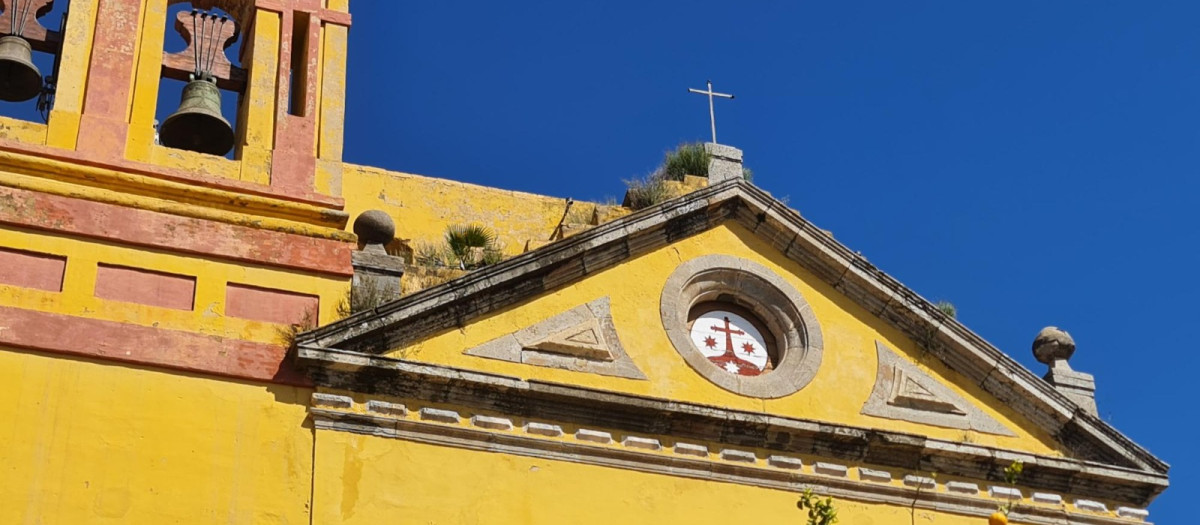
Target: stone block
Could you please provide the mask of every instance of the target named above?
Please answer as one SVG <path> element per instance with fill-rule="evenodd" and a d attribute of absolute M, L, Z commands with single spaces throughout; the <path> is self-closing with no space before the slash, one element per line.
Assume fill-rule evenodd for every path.
<path fill-rule="evenodd" d="M 1007 499 L 1022 499 L 1024 494 L 1018 489 L 1013 487 L 1003 486 L 989 486 L 989 494 L 993 497 Z"/>
<path fill-rule="evenodd" d="M 772 466 L 779 468 L 793 470 L 799 470 L 804 465 L 800 459 L 788 456 L 776 455 L 772 455 L 767 458 L 767 463 Z"/>
<path fill-rule="evenodd" d="M 1080 499 L 1076 499 L 1074 502 L 1075 507 L 1081 510 L 1096 512 L 1108 512 L 1106 505 L 1104 503 L 1092 500 Z"/>
<path fill-rule="evenodd" d="M 313 393 L 311 398 L 312 406 L 316 407 L 331 408 L 349 408 L 353 406 L 353 402 L 352 398 L 348 396 L 323 393 Z"/>
<path fill-rule="evenodd" d="M 731 146 L 705 142 L 704 147 L 711 157 L 708 176 L 709 184 L 715 184 L 727 180 L 744 178 L 742 170 L 742 151 Z"/>
<path fill-rule="evenodd" d="M 1063 500 L 1062 496 L 1057 494 L 1049 493 L 1036 492 L 1032 494 L 1031 498 L 1034 502 L 1048 504 L 1061 504 Z"/>
<path fill-rule="evenodd" d="M 473 426 L 497 430 L 511 430 L 513 427 L 511 420 L 506 418 L 478 415 L 471 417 L 470 421 Z"/>
<path fill-rule="evenodd" d="M 756 462 L 757 458 L 755 454 L 752 452 L 735 449 L 722 449 L 720 452 L 721 459 L 728 461 L 752 463 Z"/>
<path fill-rule="evenodd" d="M 1146 520 L 1148 518 L 1149 514 L 1148 510 L 1129 507 L 1118 507 L 1117 512 L 1118 517 Z"/>
<path fill-rule="evenodd" d="M 367 411 L 370 412 L 389 416 L 402 417 L 407 416 L 407 410 L 404 404 L 391 403 L 377 400 L 369 400 L 367 403 Z"/>
<path fill-rule="evenodd" d="M 427 407 L 420 409 L 420 419 L 422 420 L 435 421 L 447 423 L 458 423 L 460 420 L 460 416 L 457 411 L 438 409 Z"/>
<path fill-rule="evenodd" d="M 575 438 L 581 441 L 585 441 L 604 444 L 611 443 L 613 440 L 611 434 L 607 432 L 585 429 L 579 429 L 575 434 Z"/>
<path fill-rule="evenodd" d="M 848 467 L 844 465 L 822 462 L 817 462 L 814 466 L 814 471 L 819 474 L 837 477 L 846 477 L 848 474 Z"/>
<path fill-rule="evenodd" d="M 674 450 L 676 454 L 688 455 L 700 457 L 707 457 L 709 453 L 707 446 L 684 443 L 676 443 Z"/>
<path fill-rule="evenodd" d="M 980 490 L 978 485 L 974 483 L 954 481 L 946 483 L 947 489 L 951 492 L 966 494 L 978 494 Z"/>
<path fill-rule="evenodd" d="M 916 487 L 924 489 L 931 489 L 936 487 L 936 482 L 933 478 L 913 475 L 907 475 L 902 479 L 905 486 Z"/>
<path fill-rule="evenodd" d="M 865 468 L 860 467 L 858 470 L 860 479 L 862 480 L 886 483 L 891 482 L 892 476 L 890 472 Z"/>
<path fill-rule="evenodd" d="M 644 438 L 631 436 L 627 436 L 622 441 L 622 445 L 632 448 L 636 448 L 648 450 L 661 450 L 661 445 L 658 439 Z"/>
<path fill-rule="evenodd" d="M 563 435 L 563 429 L 558 425 L 546 424 L 544 423 L 530 422 L 525 425 L 525 430 L 527 433 L 552 437 L 559 437 Z"/>

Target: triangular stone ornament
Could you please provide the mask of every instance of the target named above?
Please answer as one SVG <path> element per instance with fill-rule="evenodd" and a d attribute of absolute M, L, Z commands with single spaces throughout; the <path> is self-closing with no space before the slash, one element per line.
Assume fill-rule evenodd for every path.
<path fill-rule="evenodd" d="M 896 366 L 893 370 L 893 391 L 888 401 L 889 405 L 960 415 L 967 414 L 959 409 L 952 400 L 942 398 L 924 386 L 918 379 L 908 375 L 905 371 Z"/>
<path fill-rule="evenodd" d="M 614 357 L 609 346 L 601 334 L 601 328 L 598 319 L 590 319 L 582 325 L 572 326 L 548 337 L 541 341 L 530 343 L 526 349 L 536 350 L 600 361 L 613 361 Z"/>
<path fill-rule="evenodd" d="M 878 370 L 875 385 L 861 412 L 866 415 L 943 427 L 974 430 L 980 432 L 1014 437 L 1016 434 L 977 407 L 882 344 L 877 341 Z"/>
<path fill-rule="evenodd" d="M 646 378 L 624 351 L 612 321 L 609 298 L 606 296 L 568 310 L 510 334 L 492 340 L 463 352 L 468 355 L 539 366 L 564 369 L 573 371 L 642 380 Z"/>

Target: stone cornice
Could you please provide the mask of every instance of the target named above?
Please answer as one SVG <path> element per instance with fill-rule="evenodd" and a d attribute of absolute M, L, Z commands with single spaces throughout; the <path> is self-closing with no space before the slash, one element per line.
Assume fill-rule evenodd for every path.
<path fill-rule="evenodd" d="M 972 381 L 1064 444 L 1075 457 L 1143 472 L 1157 481 L 1147 493 L 1148 499 L 1165 488 L 1166 464 L 1107 424 L 1087 412 L 1011 358 L 846 247 L 759 188 L 740 180 L 729 180 L 649 208 L 452 281 L 300 335 L 298 342 L 305 346 L 344 349 L 378 354 L 403 346 L 437 332 L 467 324 L 471 319 L 554 289 L 648 251 L 707 230 L 730 219 L 739 223 L 873 314 L 905 333 L 929 354 Z"/>
<path fill-rule="evenodd" d="M 861 466 L 852 467 L 838 463 L 808 462 L 795 457 L 774 454 L 761 457 L 754 452 L 738 448 L 709 449 L 706 445 L 685 442 L 663 443 L 657 439 L 627 435 L 617 440 L 611 432 L 582 428 L 568 435 L 561 426 L 531 420 L 517 427 L 508 417 L 461 414 L 452 410 L 424 407 L 419 408 L 375 400 L 367 401 L 364 412 L 347 396 L 316 393 L 309 411 L 318 430 L 348 432 L 457 448 L 554 460 L 797 492 L 807 489 L 840 499 L 886 504 L 982 518 L 994 512 L 1001 503 L 1014 504 L 1010 516 L 1015 522 L 1042 525 L 1080 524 L 1093 525 L 1115 525 L 1144 520 L 1149 514 L 1143 509 L 1123 506 L 1111 509 L 1101 501 L 1067 498 L 1055 493 L 1033 492 L 1027 497 L 1018 489 L 1004 485 L 983 485 L 961 481 L 939 483 L 938 479 L 914 475 L 893 476 L 892 472 Z"/>
<path fill-rule="evenodd" d="M 270 192 L 270 187 L 219 178 L 170 172 L 165 168 L 127 161 L 116 166 L 70 156 L 77 154 L 48 148 L 30 148 L 35 155 L 13 150 L 12 144 L 0 140 L 0 186 L 10 187 L 209 220 L 347 242 L 354 241 L 355 237 L 342 229 L 348 219 L 340 199 L 325 198 L 314 194 L 308 199 L 299 199 Z"/>
<path fill-rule="evenodd" d="M 435 402 L 514 417 L 548 420 L 599 429 L 717 443 L 896 468 L 910 472 L 932 472 L 995 483 L 1003 478 L 1003 469 L 1017 459 L 1025 463 L 1021 484 L 1034 489 L 1116 501 L 1132 506 L 1144 506 L 1168 484 L 1165 476 L 1080 460 L 1037 455 L 928 438 L 923 436 L 804 420 L 578 387 L 413 362 L 349 351 L 299 346 L 296 356 L 319 386 L 368 394 Z"/>

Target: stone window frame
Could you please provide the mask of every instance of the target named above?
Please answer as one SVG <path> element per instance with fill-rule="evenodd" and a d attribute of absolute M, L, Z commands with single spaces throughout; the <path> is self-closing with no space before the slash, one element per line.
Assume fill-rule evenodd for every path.
<path fill-rule="evenodd" d="M 787 396 L 802 389 L 814 378 L 822 360 L 823 340 L 820 326 L 808 303 L 796 288 L 766 267 L 753 261 L 728 255 L 712 254 L 697 257 L 682 263 L 667 279 L 661 296 L 660 311 L 663 325 L 674 348 L 691 368 L 721 388 L 747 397 L 776 398 Z M 728 302 L 749 310 L 766 326 L 776 340 L 779 359 L 774 370 L 755 376 L 742 376 L 731 374 L 710 362 L 692 345 L 688 320 L 691 310 L 697 305 L 711 301 Z"/>

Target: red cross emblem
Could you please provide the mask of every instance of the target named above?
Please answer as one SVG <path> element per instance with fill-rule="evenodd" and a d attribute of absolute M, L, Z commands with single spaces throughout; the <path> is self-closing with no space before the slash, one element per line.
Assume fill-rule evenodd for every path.
<path fill-rule="evenodd" d="M 766 353 L 761 343 L 761 337 L 745 319 L 726 312 L 714 311 L 703 315 L 693 323 L 692 334 L 693 341 L 709 361 L 726 371 L 735 375 L 755 376 L 763 373 L 767 360 Z M 724 343 L 723 348 L 719 347 L 722 338 Z"/>

